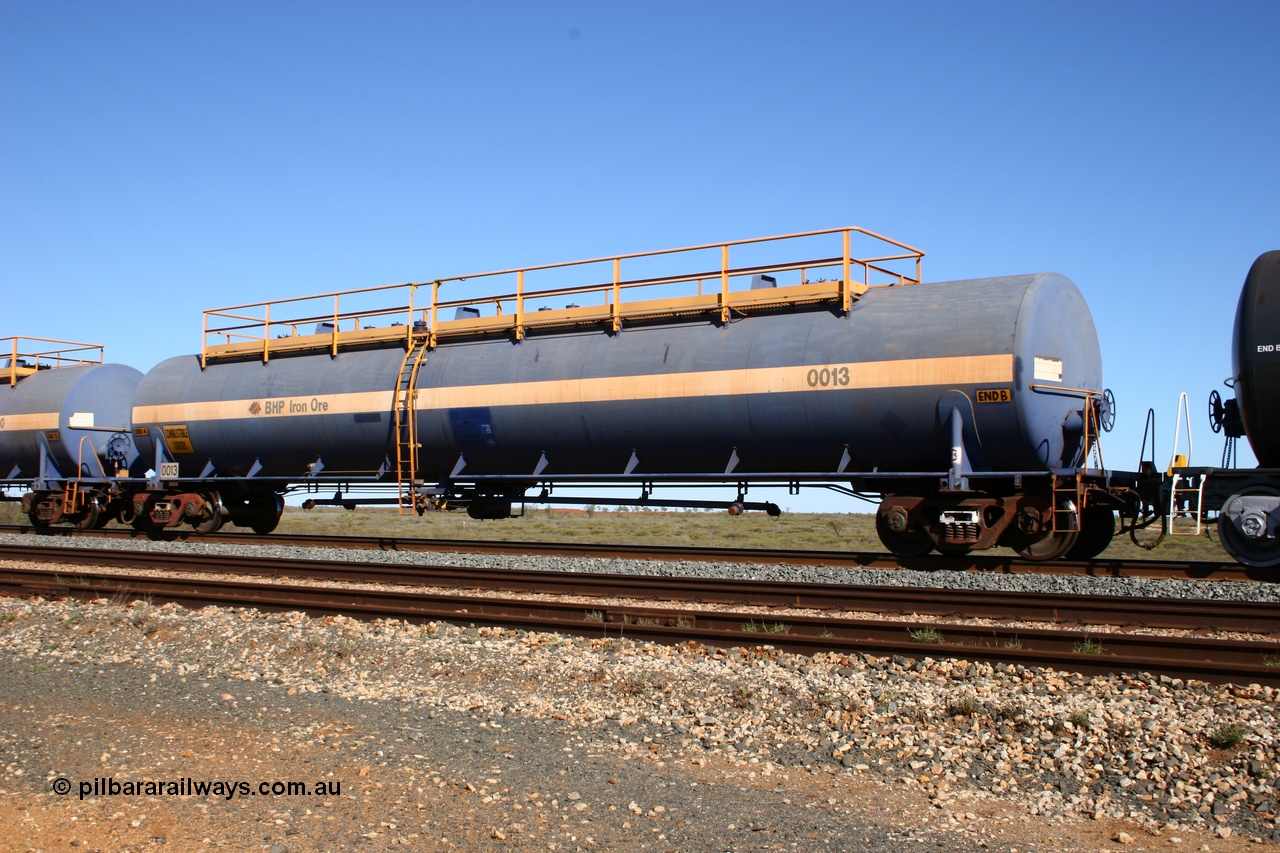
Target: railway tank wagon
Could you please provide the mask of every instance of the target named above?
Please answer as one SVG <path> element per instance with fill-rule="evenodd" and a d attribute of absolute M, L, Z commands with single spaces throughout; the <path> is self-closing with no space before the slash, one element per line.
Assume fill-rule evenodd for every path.
<path fill-rule="evenodd" d="M 1263 253 L 1254 262 L 1246 277 L 1237 307 L 1232 340 L 1232 378 L 1226 383 L 1235 396 L 1224 403 L 1216 390 L 1211 394 L 1209 408 L 1212 429 L 1227 434 L 1228 446 L 1223 468 L 1185 468 L 1175 471 L 1169 485 L 1170 519 L 1182 514 L 1216 519 L 1222 546 L 1233 558 L 1246 565 L 1263 568 L 1280 567 L 1280 340 L 1280 250 Z M 1259 464 L 1255 469 L 1228 468 L 1235 439 L 1246 437 Z"/>
<path fill-rule="evenodd" d="M 122 364 L 103 363 L 101 345 L 15 336 L 0 340 L 0 469 L 1 484 L 29 489 L 23 497 L 23 507 L 34 526 L 45 527 L 65 520 L 81 527 L 102 526 L 126 508 L 119 479 L 139 474 L 139 457 L 130 431 L 132 397 L 143 375 L 136 369 Z"/>
<path fill-rule="evenodd" d="M 1070 280 L 1050 273 L 921 284 L 917 250 L 853 228 L 469 276 L 410 286 L 404 325 L 375 324 L 406 307 L 362 312 L 340 310 L 355 292 L 323 295 L 331 310 L 281 322 L 284 302 L 217 310 L 205 326 L 225 341 L 157 366 L 137 388 L 133 417 L 139 448 L 161 474 L 137 509 L 160 525 L 184 518 L 210 530 L 226 519 L 269 530 L 279 513 L 278 493 L 292 485 L 395 483 L 402 506 L 463 505 L 476 517 L 504 517 L 529 490 L 567 484 L 636 484 L 645 496 L 657 485 L 732 485 L 742 498 L 753 483 L 842 485 L 846 491 L 884 495 L 877 523 L 886 545 L 903 555 L 1010 545 L 1040 560 L 1105 546 L 1112 534 L 1105 473 L 1082 469 L 1106 408 L 1097 336 L 1087 306 Z M 728 253 L 792 238 L 843 237 L 843 250 L 802 260 L 730 266 Z M 710 271 L 623 278 L 622 262 L 717 250 L 722 264 Z M 566 281 L 591 264 L 613 265 L 603 282 L 532 289 L 525 275 Z M 888 243 L 888 254 L 853 257 L 848 246 L 857 235 Z M 625 298 L 652 287 L 695 284 L 698 293 L 659 298 Z M 430 287 L 429 304 L 413 306 L 413 293 Z M 484 290 L 483 284 L 513 280 L 510 290 Z M 889 269 L 902 261 L 916 266 L 914 276 Z M 466 286 L 463 297 L 445 300 L 442 291 Z"/>

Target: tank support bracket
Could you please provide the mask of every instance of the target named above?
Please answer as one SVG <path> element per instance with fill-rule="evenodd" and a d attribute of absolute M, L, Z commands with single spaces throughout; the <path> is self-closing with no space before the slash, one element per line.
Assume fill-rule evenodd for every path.
<path fill-rule="evenodd" d="M 953 406 L 950 413 L 951 443 L 950 460 L 951 466 L 944 484 L 944 491 L 969 491 L 968 479 L 965 475 L 973 472 L 965 451 L 963 419 L 959 408 Z"/>
<path fill-rule="evenodd" d="M 456 478 L 467 465 L 464 455 L 460 454 L 457 461 L 450 474 L 449 479 Z"/>
<path fill-rule="evenodd" d="M 155 443 L 155 456 L 153 469 L 154 473 L 152 477 L 147 480 L 147 490 L 160 490 L 164 488 L 165 466 L 174 464 L 166 450 L 163 440 L 158 439 Z"/>
<path fill-rule="evenodd" d="M 40 491 L 56 490 L 56 482 L 65 479 L 50 457 L 48 448 L 41 435 L 39 442 L 40 459 L 39 464 L 39 476 L 32 486 L 33 490 Z"/>

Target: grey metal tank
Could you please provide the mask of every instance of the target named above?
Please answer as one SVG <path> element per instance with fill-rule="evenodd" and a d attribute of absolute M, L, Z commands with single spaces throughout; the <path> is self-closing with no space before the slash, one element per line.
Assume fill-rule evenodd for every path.
<path fill-rule="evenodd" d="M 507 336 L 443 342 L 428 354 L 416 381 L 417 437 L 422 446 L 418 475 L 429 481 L 451 475 L 554 475 L 695 474 L 861 471 L 946 471 L 953 441 L 948 424 L 953 407 L 965 422 L 965 449 L 975 471 L 1040 471 L 1077 464 L 1081 445 L 1082 390 L 1097 392 L 1103 387 L 1100 352 L 1093 320 L 1079 290 L 1062 275 L 1045 273 L 870 289 L 846 317 L 818 305 L 741 317 L 724 326 L 703 321 L 634 323 L 615 335 L 590 327 L 556 333 L 532 333 L 516 344 Z M 211 463 L 219 475 L 303 477 L 319 461 L 326 474 L 349 472 L 370 475 L 396 456 L 391 404 L 405 350 L 395 348 L 272 357 L 271 361 L 213 362 L 202 371 L 194 355 L 167 360 L 145 375 L 135 396 L 134 423 L 148 432 L 138 438 L 144 455 L 155 453 L 149 440 L 168 431 L 184 476 L 197 476 Z"/>
<path fill-rule="evenodd" d="M 198 356 L 181 356 L 163 361 L 145 375 L 134 397 L 133 420 L 137 442 L 145 459 L 156 460 L 156 439 L 162 436 L 171 457 L 179 463 L 182 477 L 197 477 L 212 462 L 219 477 L 254 476 L 300 478 L 319 466 L 326 474 L 375 472 L 393 454 L 392 393 L 404 355 L 402 348 L 343 352 L 337 357 L 318 355 L 273 358 L 270 362 L 213 363 L 202 372 Z"/>
<path fill-rule="evenodd" d="M 735 473 L 836 471 L 847 446 L 851 471 L 939 471 L 949 467 L 948 391 L 959 391 L 974 466 L 986 470 L 1037 470 L 1071 464 L 1071 436 L 1081 399 L 1031 386 L 1101 389 L 1101 360 L 1092 319 L 1076 287 L 1059 275 L 1037 275 L 878 288 L 865 293 L 846 318 L 824 309 L 746 317 L 721 328 L 699 323 L 630 328 L 619 335 L 571 334 L 529 339 L 521 344 L 479 342 L 438 348 L 420 371 L 419 434 L 430 471 L 448 473 L 463 455 L 466 474 L 531 473 L 546 454 L 546 473 L 619 473 L 635 458 L 637 473 L 723 473 L 736 455 Z"/>
<path fill-rule="evenodd" d="M 136 466 L 138 454 L 131 435 L 131 401 L 144 374 L 130 366 L 108 363 L 40 370 L 12 384 L 0 385 L 0 477 L 10 480 L 29 480 L 39 476 L 42 447 L 61 477 L 74 477 L 78 468 L 82 476 L 92 478 L 111 476 Z"/>

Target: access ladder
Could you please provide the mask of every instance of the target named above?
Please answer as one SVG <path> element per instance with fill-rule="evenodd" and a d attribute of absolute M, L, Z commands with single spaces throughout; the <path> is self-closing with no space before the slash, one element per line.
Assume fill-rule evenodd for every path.
<path fill-rule="evenodd" d="M 396 436 L 396 468 L 398 488 L 398 507 L 401 514 L 407 509 L 416 509 L 414 496 L 417 483 L 417 459 L 420 446 L 416 436 L 416 421 L 415 410 L 417 378 L 422 365 L 426 361 L 427 341 L 426 336 L 415 336 L 407 350 L 401 366 L 393 401 Z"/>
<path fill-rule="evenodd" d="M 1167 511 L 1164 517 L 1164 531 L 1166 535 L 1179 536 L 1198 536 L 1202 533 L 1201 510 L 1206 477 L 1202 474 L 1192 473 L 1189 468 L 1194 448 L 1191 429 L 1189 403 L 1185 392 L 1180 395 L 1178 412 L 1175 428 L 1173 455 L 1166 473 L 1170 483 Z M 1183 426 L 1186 430 L 1186 454 L 1179 454 Z"/>
<path fill-rule="evenodd" d="M 1198 536 L 1202 533 L 1201 508 L 1206 477 L 1202 474 L 1191 474 L 1174 469 L 1169 494 L 1169 504 L 1165 519 L 1165 533 L 1174 536 Z"/>

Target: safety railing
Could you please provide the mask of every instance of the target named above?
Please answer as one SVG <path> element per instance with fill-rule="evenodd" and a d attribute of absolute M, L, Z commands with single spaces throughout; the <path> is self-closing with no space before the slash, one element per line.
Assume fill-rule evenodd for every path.
<path fill-rule="evenodd" d="M 335 356 L 341 347 L 361 342 L 374 343 L 396 340 L 410 341 L 412 329 L 413 301 L 418 284 L 406 283 L 233 306 L 205 311 L 202 367 L 211 357 L 259 355 L 265 363 L 273 353 L 304 349 L 328 348 Z M 387 307 L 355 308 L 343 307 L 363 298 L 400 303 Z M 375 325 L 389 319 L 391 324 L 384 326 Z"/>
<path fill-rule="evenodd" d="M 97 344 L 20 336 L 0 338 L 0 383 L 13 385 L 23 378 L 42 370 L 103 363 L 104 346 Z"/>
<path fill-rule="evenodd" d="M 400 340 L 409 348 L 415 336 L 423 336 L 431 348 L 441 339 L 501 332 L 522 338 L 529 329 L 600 324 L 618 332 L 626 321 L 710 313 L 727 323 L 733 314 L 815 302 L 834 303 L 847 312 L 858 297 L 872 287 L 919 283 L 923 251 L 864 229 L 847 227 L 533 266 L 206 310 L 201 363 L 224 357 L 259 357 L 266 362 L 274 352 L 327 349 L 334 355 L 342 348 Z M 803 260 L 776 261 L 773 257 L 783 244 Z M 427 290 L 425 305 L 418 290 Z"/>

